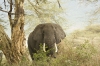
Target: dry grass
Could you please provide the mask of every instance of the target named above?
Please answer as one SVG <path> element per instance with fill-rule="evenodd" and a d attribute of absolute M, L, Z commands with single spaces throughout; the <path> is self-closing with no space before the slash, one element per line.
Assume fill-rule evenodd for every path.
<path fill-rule="evenodd" d="M 59 45 L 58 43 L 59 52 L 57 54 L 57 58 L 49 58 L 45 56 L 44 57 L 41 55 L 39 55 L 43 57 L 41 60 L 37 61 L 33 61 L 33 63 L 24 57 L 22 61 L 18 66 L 100 66 L 100 48 L 99 50 L 100 43 L 98 43 L 94 42 L 93 44 L 91 43 L 92 39 L 91 42 L 89 38 L 87 41 L 81 37 L 81 39 L 79 38 L 73 40 L 73 37 L 67 37 L 67 39 L 63 40 Z M 1 66 L 10 66 L 8 65 L 3 63 Z M 96 41 L 98 42 L 96 38 L 95 40 L 92 41 Z"/>
<path fill-rule="evenodd" d="M 97 47 L 97 44 L 91 44 L 91 42 L 84 40 L 84 43 L 82 38 L 82 41 L 79 42 L 78 39 L 76 40 L 75 38 L 74 42 L 73 44 L 73 40 L 72 42 L 73 38 L 72 40 L 66 39 L 60 43 L 58 49 L 59 47 L 59 52 L 57 54 L 57 58 L 49 58 L 45 56 L 44 57 L 42 56 L 43 58 L 41 60 L 37 61 L 33 61 L 33 64 L 32 61 L 30 61 L 24 58 L 23 58 L 22 62 L 17 66 L 100 66 L 100 62 L 99 64 L 100 60 L 100 52 L 99 45 L 100 47 L 99 42 Z M 8 66 L 10 65 L 2 64 L 2 66 Z M 70 37 L 69 37 L 70 39 L 72 38 Z M 77 44 L 77 40 L 78 42 L 78 44 Z M 74 45 L 75 43 L 76 45 Z"/>
<path fill-rule="evenodd" d="M 95 33 L 98 32 L 98 30 L 94 29 L 97 31 L 95 32 L 93 32 L 93 33 L 86 30 L 86 31 L 77 32 L 72 34 L 68 36 L 59 44 L 58 45 L 59 51 L 58 49 L 57 57 L 55 58 L 46 57 L 44 53 L 43 55 L 41 52 L 36 55 L 37 58 L 38 56 L 42 58 L 40 60 L 32 61 L 34 62 L 30 61 L 24 57 L 23 58 L 23 59 L 19 65 L 17 66 L 100 66 L 100 47 L 99 49 L 100 45 L 100 33 Z M 10 66 L 8 65 L 3 63 L 2 66 Z M 26 57 L 30 56 L 29 55 L 29 53 L 26 53 Z M 95 30 L 90 30 L 93 31 Z"/>

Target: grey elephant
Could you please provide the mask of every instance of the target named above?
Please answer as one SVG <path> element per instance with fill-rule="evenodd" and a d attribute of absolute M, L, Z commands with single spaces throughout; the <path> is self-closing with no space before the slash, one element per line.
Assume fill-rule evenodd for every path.
<path fill-rule="evenodd" d="M 47 54 L 47 56 L 55 57 L 55 53 L 58 52 L 57 44 L 61 42 L 61 40 L 65 38 L 66 37 L 65 33 L 61 27 L 60 25 L 52 23 L 44 23 L 46 24 L 41 24 L 37 25 L 33 32 L 30 33 L 28 39 L 28 46 L 29 52 L 31 56 L 32 60 L 34 60 L 33 54 L 36 53 L 37 53 L 38 50 L 40 50 L 40 44 L 42 44 L 43 48 L 44 53 L 45 52 L 49 50 L 50 50 Z"/>

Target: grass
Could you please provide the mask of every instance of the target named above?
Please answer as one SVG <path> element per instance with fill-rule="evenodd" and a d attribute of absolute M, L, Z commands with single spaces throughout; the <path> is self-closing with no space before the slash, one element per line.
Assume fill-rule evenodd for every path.
<path fill-rule="evenodd" d="M 40 51 L 37 51 L 40 53 L 34 54 L 35 58 L 35 60 L 33 61 L 29 61 L 31 60 L 24 58 L 26 57 L 23 57 L 21 62 L 16 66 L 100 66 L 100 62 L 99 64 L 100 60 L 100 56 L 99 53 L 100 55 L 99 51 L 100 52 L 99 48 L 98 48 L 93 44 L 91 44 L 87 41 L 86 41 L 82 44 L 75 46 L 74 46 L 73 42 L 71 42 L 66 39 L 65 41 L 60 44 L 59 45 L 59 51 L 57 55 L 57 58 L 53 58 L 47 57 L 45 53 Z M 5 63 L 6 64 L 1 64 L 1 66 L 10 66 L 8 65 Z M 39 60 L 36 58 L 40 58 Z M 28 53 L 27 56 L 29 55 Z"/>
<path fill-rule="evenodd" d="M 57 55 L 57 57 L 55 58 L 47 57 L 46 54 L 47 53 L 45 53 L 40 50 L 39 50 L 37 54 L 34 54 L 35 59 L 34 61 L 28 60 L 30 59 L 26 57 L 29 57 L 29 53 L 27 52 L 25 56 L 24 58 L 23 56 L 21 63 L 20 61 L 19 65 L 13 65 L 16 66 L 100 66 L 100 52 L 99 45 L 100 47 L 99 43 L 100 44 L 99 42 L 98 45 L 94 43 L 94 44 L 89 41 L 91 40 L 85 40 L 85 39 L 81 42 L 78 41 L 78 43 L 74 41 L 73 42 L 73 37 L 69 37 L 68 39 L 68 37 L 58 45 L 58 50 L 59 48 Z M 4 62 L 0 64 L 2 65 L 0 66 L 10 66 L 6 63 L 4 63 L 6 61 L 2 61 Z M 81 39 L 76 39 L 79 40 Z"/>

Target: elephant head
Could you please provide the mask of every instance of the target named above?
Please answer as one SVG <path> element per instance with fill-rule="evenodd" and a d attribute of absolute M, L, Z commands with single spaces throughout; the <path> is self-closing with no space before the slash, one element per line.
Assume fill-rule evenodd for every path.
<path fill-rule="evenodd" d="M 37 25 L 33 32 L 31 32 L 28 38 L 28 47 L 30 54 L 32 58 L 33 59 L 34 59 L 33 54 L 37 52 L 37 50 L 41 49 L 40 48 L 40 44 L 44 44 L 42 45 L 43 47 L 43 51 L 45 52 L 49 50 L 50 50 L 48 54 L 47 55 L 47 56 L 51 55 L 49 56 L 55 57 L 55 53 L 58 51 L 57 44 L 61 42 L 61 40 L 65 38 L 66 36 L 63 30 L 60 26 L 60 25 L 52 23 L 47 23 L 43 24 L 39 24 L 38 27 Z"/>

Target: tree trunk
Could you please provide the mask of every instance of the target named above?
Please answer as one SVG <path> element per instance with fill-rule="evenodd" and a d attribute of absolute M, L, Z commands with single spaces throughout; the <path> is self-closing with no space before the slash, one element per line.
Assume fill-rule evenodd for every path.
<path fill-rule="evenodd" d="M 15 16 L 13 20 L 11 12 L 12 12 L 12 0 L 11 0 L 10 7 L 10 11 L 8 13 L 10 23 L 11 29 L 11 41 L 9 38 L 6 34 L 3 35 L 2 33 L 3 37 L 2 40 L 6 42 L 3 42 L 1 41 L 3 48 L 2 46 L 2 50 L 4 54 L 6 56 L 6 60 L 7 59 L 9 64 L 19 63 L 21 59 L 21 58 L 24 54 L 26 46 L 25 48 L 25 40 L 24 25 L 24 11 L 23 6 L 24 0 L 15 0 Z"/>
<path fill-rule="evenodd" d="M 11 40 L 10 39 L 5 32 L 2 26 L 0 24 L 0 50 L 2 50 L 5 56 L 9 63 L 11 60 L 9 57 L 12 57 L 10 56 L 12 52 L 11 51 Z"/>
<path fill-rule="evenodd" d="M 12 52 L 11 56 L 12 54 L 11 58 L 12 56 L 11 61 L 12 62 L 16 63 L 19 62 L 25 51 L 25 39 L 24 26 L 24 13 L 23 4 L 24 0 L 15 0 L 15 17 L 13 23 L 10 22 L 11 28 L 11 39 L 12 43 L 11 44 Z M 12 20 L 11 19 L 11 21 L 12 21 Z"/>

